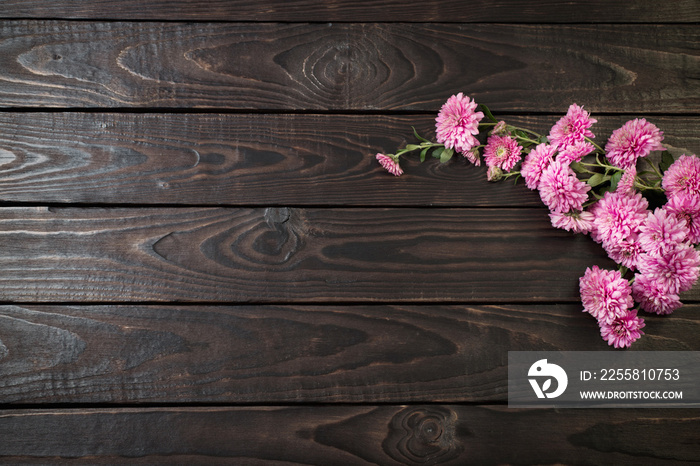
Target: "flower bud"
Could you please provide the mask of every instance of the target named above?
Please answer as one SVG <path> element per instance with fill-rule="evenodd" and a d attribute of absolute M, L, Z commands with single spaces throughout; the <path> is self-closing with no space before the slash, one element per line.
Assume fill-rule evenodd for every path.
<path fill-rule="evenodd" d="M 490 181 L 497 182 L 495 181 L 500 181 L 503 177 L 503 173 L 502 169 L 496 166 L 492 166 L 488 168 L 487 173 L 487 180 Z"/>
<path fill-rule="evenodd" d="M 470 150 L 463 154 L 466 159 L 470 162 L 476 166 L 480 166 L 481 165 L 481 161 L 478 148 L 474 148 Z"/>
<path fill-rule="evenodd" d="M 399 176 L 403 174 L 403 170 L 400 168 L 399 163 L 398 156 L 394 154 L 387 154 L 377 153 L 376 158 L 383 167 L 390 173 L 396 176 Z"/>
<path fill-rule="evenodd" d="M 506 135 L 507 133 L 507 129 L 506 122 L 504 121 L 499 121 L 494 127 L 490 133 L 488 134 L 493 135 Z"/>

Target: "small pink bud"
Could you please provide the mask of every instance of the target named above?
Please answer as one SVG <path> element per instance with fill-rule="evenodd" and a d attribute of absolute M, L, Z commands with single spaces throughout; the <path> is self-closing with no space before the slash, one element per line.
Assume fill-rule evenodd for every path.
<path fill-rule="evenodd" d="M 394 155 L 386 155 L 381 153 L 377 153 L 376 158 L 383 167 L 390 173 L 396 176 L 400 176 L 403 172 L 399 165 L 398 157 Z"/>
<path fill-rule="evenodd" d="M 507 133 L 507 126 L 505 121 L 499 121 L 494 127 L 490 133 L 492 135 L 506 135 Z"/>
<path fill-rule="evenodd" d="M 470 150 L 463 154 L 466 159 L 470 162 L 476 166 L 480 166 L 481 165 L 481 161 L 478 148 L 474 148 Z"/>

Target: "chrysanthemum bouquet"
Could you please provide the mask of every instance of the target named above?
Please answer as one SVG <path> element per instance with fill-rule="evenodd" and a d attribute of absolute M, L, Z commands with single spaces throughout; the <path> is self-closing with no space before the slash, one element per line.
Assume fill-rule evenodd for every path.
<path fill-rule="evenodd" d="M 461 93 L 448 98 L 436 118 L 436 143 L 424 138 L 414 132 L 420 143 L 408 145 L 394 154 L 375 154 L 379 163 L 393 175 L 401 176 L 400 157 L 411 152 L 419 152 L 423 162 L 428 154 L 445 162 L 458 153 L 477 166 L 485 163 L 489 182 L 521 176 L 529 189 L 538 191 L 542 201 L 548 208 L 552 226 L 576 233 L 589 234 L 620 267 L 616 270 L 605 270 L 595 266 L 587 268 L 579 283 L 583 309 L 597 319 L 602 338 L 616 348 L 628 347 L 643 334 L 644 323 L 637 310 L 663 315 L 669 314 L 682 305 L 678 294 L 692 288 L 700 273 L 700 254 L 694 246 L 700 242 L 700 157 L 682 154 L 677 160 L 662 146 L 663 134 L 655 125 L 643 119 L 632 119 L 613 132 L 604 148 L 593 141 L 594 135 L 590 129 L 596 121 L 580 106 L 572 104 L 564 117 L 557 121 L 546 136 L 496 120 L 486 106 L 479 106 Z M 654 151 L 662 151 L 659 163 L 653 163 L 647 156 Z M 484 145 L 477 138 L 480 131 L 488 136 Z M 637 171 L 642 159 L 649 169 Z"/>

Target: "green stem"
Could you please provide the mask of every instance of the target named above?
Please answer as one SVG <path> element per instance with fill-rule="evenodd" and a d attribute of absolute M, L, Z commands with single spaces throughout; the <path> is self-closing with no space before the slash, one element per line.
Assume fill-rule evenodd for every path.
<path fill-rule="evenodd" d="M 531 130 L 525 128 L 508 125 L 507 124 L 507 128 L 521 131 L 526 132 L 534 136 L 539 139 L 540 138 L 543 136 Z"/>
<path fill-rule="evenodd" d="M 635 187 L 641 191 L 656 191 L 662 193 L 664 192 L 664 189 L 658 186 L 648 186 L 635 182 Z"/>
<path fill-rule="evenodd" d="M 515 138 L 517 141 L 528 142 L 532 144 L 539 144 L 539 142 L 531 139 L 516 135 Z"/>
<path fill-rule="evenodd" d="M 587 137 L 585 137 L 585 141 L 589 142 L 592 145 L 603 155 L 605 154 L 605 152 L 603 148 L 591 139 Z"/>
<path fill-rule="evenodd" d="M 395 154 L 398 157 L 407 153 L 412 152 L 418 150 L 422 150 L 426 148 L 444 147 L 444 144 L 440 143 L 422 143 L 419 145 L 409 145 L 413 147 L 401 149 Z"/>
<path fill-rule="evenodd" d="M 664 178 L 663 177 L 662 173 L 659 170 L 654 164 L 652 161 L 647 158 L 644 158 L 644 159 L 650 166 L 655 173 L 659 178 L 660 179 Z"/>
<path fill-rule="evenodd" d="M 622 172 L 626 171 L 624 169 L 611 165 L 605 164 L 596 159 L 596 163 L 590 163 L 578 162 L 581 166 L 590 167 L 602 168 L 606 170 L 622 171 Z"/>
<path fill-rule="evenodd" d="M 581 165 L 581 168 L 582 172 L 593 174 L 599 173 L 585 168 L 584 169 L 583 165 L 592 166 L 596 166 L 597 168 L 597 165 L 591 164 L 584 164 L 580 162 L 577 162 L 578 165 Z"/>

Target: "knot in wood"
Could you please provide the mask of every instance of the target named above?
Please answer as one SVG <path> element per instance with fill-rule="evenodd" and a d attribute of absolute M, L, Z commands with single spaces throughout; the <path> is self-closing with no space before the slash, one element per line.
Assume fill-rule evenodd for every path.
<path fill-rule="evenodd" d="M 291 215 L 291 210 L 285 206 L 281 208 L 269 208 L 265 209 L 264 216 L 266 222 L 272 229 L 277 225 L 285 223 L 288 221 Z"/>
<path fill-rule="evenodd" d="M 416 429 L 417 433 L 416 434 L 421 443 L 428 444 L 436 443 L 439 440 L 443 433 L 443 426 L 441 420 L 433 417 L 426 417 L 428 418 L 421 419 Z"/>
<path fill-rule="evenodd" d="M 459 456 L 463 450 L 462 444 L 456 439 L 455 428 L 457 417 L 452 410 L 441 407 L 412 407 L 397 413 L 392 420 L 389 427 L 390 432 L 383 444 L 385 451 L 396 460 L 405 464 L 417 465 L 436 464 L 451 460 Z"/>
<path fill-rule="evenodd" d="M 285 207 L 280 208 L 272 207 L 264 210 L 263 221 L 257 227 L 249 229 L 245 234 L 239 236 L 236 242 L 232 245 L 236 250 L 236 254 L 240 257 L 245 257 L 252 261 L 250 265 L 265 266 L 287 263 L 303 245 L 303 240 L 293 221 L 293 210 Z"/>
<path fill-rule="evenodd" d="M 319 98 L 333 103 L 339 99 L 361 100 L 363 95 L 381 86 L 388 78 L 389 71 L 382 61 L 377 46 L 378 37 L 367 37 L 363 31 L 351 27 L 328 31 L 311 42 L 300 45 L 293 52 L 295 59 L 301 66 L 300 75 L 305 77 L 305 86 Z M 299 65 L 285 57 L 285 67 L 291 71 Z"/>

